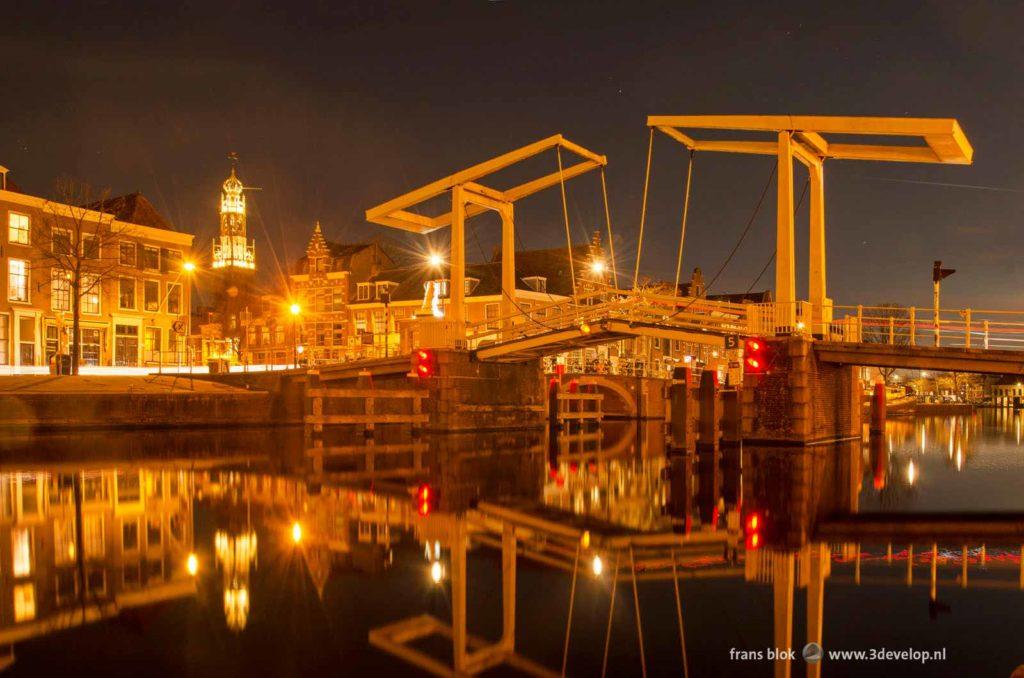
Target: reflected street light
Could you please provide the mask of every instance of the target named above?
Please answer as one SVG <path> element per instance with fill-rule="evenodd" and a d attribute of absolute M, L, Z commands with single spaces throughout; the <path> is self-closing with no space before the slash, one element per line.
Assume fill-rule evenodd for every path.
<path fill-rule="evenodd" d="M 296 544 L 300 543 L 302 539 L 303 535 L 301 524 L 297 521 L 292 523 L 291 530 L 291 535 L 292 541 Z"/>
<path fill-rule="evenodd" d="M 198 559 L 195 553 L 190 553 L 187 558 L 186 567 L 188 574 L 192 576 L 196 576 L 198 571 Z"/>

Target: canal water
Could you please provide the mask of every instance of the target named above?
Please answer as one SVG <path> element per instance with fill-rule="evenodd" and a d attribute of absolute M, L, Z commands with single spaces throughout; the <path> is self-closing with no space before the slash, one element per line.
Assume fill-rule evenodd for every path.
<path fill-rule="evenodd" d="M 557 674 L 608 675 L 682 676 L 684 647 L 690 676 L 771 676 L 772 662 L 755 657 L 771 646 L 777 606 L 772 584 L 778 554 L 796 554 L 792 617 L 793 675 L 806 671 L 800 652 L 807 635 L 807 551 L 828 549 L 822 620 L 824 649 L 945 651 L 935 661 L 824 659 L 823 676 L 1008 675 L 1024 661 L 1024 595 L 1019 544 L 966 544 L 968 578 L 963 580 L 964 544 L 936 544 L 936 593 L 931 594 L 931 545 L 830 543 L 822 547 L 815 535 L 820 522 L 863 512 L 891 516 L 924 512 L 1024 512 L 1024 449 L 1020 414 L 987 409 L 971 416 L 892 419 L 882 439 L 807 448 L 753 448 L 677 453 L 666 450 L 660 423 L 609 422 L 599 430 L 552 436 L 537 432 L 428 437 L 330 435 L 316 442 L 302 430 L 104 433 L 4 438 L 0 444 L 0 653 L 11 675 L 189 675 L 193 676 L 428 675 L 387 649 L 369 644 L 371 631 L 426 614 L 450 624 L 453 609 L 452 580 L 459 575 L 446 537 L 452 516 L 467 516 L 466 603 L 469 633 L 492 643 L 502 636 L 502 530 L 515 524 L 518 540 L 515 640 L 516 653 Z M 693 543 L 671 557 L 679 569 L 679 606 L 663 560 L 634 540 L 637 550 L 601 551 L 600 545 L 639 535 L 685 535 Z M 412 650 L 451 665 L 452 643 L 439 635 L 409 640 Z M 765 523 L 755 548 L 739 523 L 752 514 Z M 558 546 L 561 533 L 586 536 L 575 551 Z M 488 673 L 514 676 L 516 670 L 500 665 Z M 605 554 L 600 575 L 593 556 Z M 565 652 L 570 598 L 573 613 Z"/>

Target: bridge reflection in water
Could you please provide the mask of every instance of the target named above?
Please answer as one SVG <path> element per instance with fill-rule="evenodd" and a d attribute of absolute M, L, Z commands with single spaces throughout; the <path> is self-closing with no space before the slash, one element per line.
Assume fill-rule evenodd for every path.
<path fill-rule="evenodd" d="M 0 470 L 2 505 L 0 548 L 0 638 L 17 670 L 52 665 L 57 649 L 68 662 L 98 659 L 75 641 L 75 627 L 170 615 L 165 606 L 176 605 L 187 629 L 197 608 L 211 649 L 181 654 L 164 670 L 222 666 L 225 661 L 272 671 L 331 670 L 340 651 L 354 671 L 401 670 L 409 663 L 439 675 L 476 673 L 500 664 L 533 675 L 652 674 L 817 674 L 823 666 L 793 662 L 731 665 L 728 648 L 801 647 L 809 640 L 852 649 L 885 619 L 857 617 L 889 600 L 938 620 L 970 614 L 964 595 L 992 604 L 988 591 L 1020 592 L 1024 585 L 1020 555 L 1024 526 L 1021 514 L 929 513 L 929 484 L 938 473 L 968 474 L 1007 444 L 1019 456 L 1020 419 L 1012 414 L 986 412 L 986 416 L 891 421 L 885 437 L 830 446 L 725 448 L 676 455 L 665 448 L 661 422 L 626 422 L 549 438 L 544 432 L 412 438 L 380 435 L 372 441 L 332 439 L 307 450 L 301 433 L 126 435 L 104 443 L 109 462 L 6 462 Z M 36 458 L 95 456 L 100 439 L 37 439 Z M 934 646 L 971 643 L 970 631 L 923 630 Z M 240 658 L 224 648 L 230 637 L 263 639 Z M 992 658 L 1009 671 L 1024 658 L 1009 655 Z M 973 496 L 985 508 L 1006 508 L 1001 499 Z M 1024 464 L 1001 469 L 1018 484 Z M 922 637 L 902 629 L 884 641 Z M 997 610 L 1021 610 L 1016 597 Z M 425 486 L 432 496 L 425 506 L 418 493 Z"/>

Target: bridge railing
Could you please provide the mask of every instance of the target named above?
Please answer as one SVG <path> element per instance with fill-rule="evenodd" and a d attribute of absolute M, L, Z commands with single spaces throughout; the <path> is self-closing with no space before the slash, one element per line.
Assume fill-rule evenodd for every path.
<path fill-rule="evenodd" d="M 859 342 L 911 346 L 939 346 L 982 349 L 1024 350 L 1024 312 L 1018 311 L 976 309 L 939 309 L 938 315 L 933 308 L 891 305 L 866 306 L 838 305 L 826 309 L 826 320 L 815 320 L 810 302 L 797 302 L 791 305 L 773 303 L 752 305 L 749 314 L 750 333 L 764 336 L 798 334 L 813 335 L 828 341 L 845 342 Z"/>

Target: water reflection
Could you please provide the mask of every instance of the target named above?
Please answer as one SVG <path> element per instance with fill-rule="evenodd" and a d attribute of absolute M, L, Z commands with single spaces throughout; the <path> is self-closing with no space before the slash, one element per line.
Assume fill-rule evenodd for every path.
<path fill-rule="evenodd" d="M 35 459 L 72 461 L 17 462 L 28 441 L 7 441 L 9 462 L 0 471 L 0 645 L 19 647 L 15 669 L 38 670 L 60 655 L 96 662 L 98 649 L 54 631 L 122 618 L 131 610 L 165 609 L 177 628 L 194 629 L 211 649 L 182 656 L 176 668 L 211 674 L 229 665 L 282 673 L 330 669 L 340 647 L 353 671 L 405 671 L 409 661 L 423 669 L 471 672 L 503 663 L 533 673 L 677 673 L 685 660 L 692 675 L 765 674 L 771 664 L 731 665 L 728 649 L 802 645 L 806 641 L 892 644 L 894 639 L 956 643 L 1021 617 L 1018 606 L 986 600 L 987 612 L 974 614 L 960 596 L 1023 587 L 1019 534 L 999 515 L 968 524 L 922 523 L 921 511 L 1020 510 L 1019 488 L 1024 476 L 1019 417 L 1001 410 L 971 416 L 892 420 L 882 438 L 803 448 L 736 447 L 678 453 L 666 448 L 661 422 L 622 422 L 550 437 L 544 432 L 413 438 L 380 434 L 370 442 L 339 434 L 313 440 L 301 431 L 266 432 L 37 440 Z M 911 609 L 926 610 L 926 620 L 950 617 L 971 622 L 955 636 L 912 619 L 899 628 L 854 622 L 850 585 L 860 605 L 897 618 Z M 418 494 L 424 486 L 431 492 L 425 510 Z"/>

